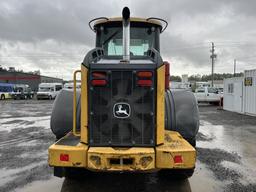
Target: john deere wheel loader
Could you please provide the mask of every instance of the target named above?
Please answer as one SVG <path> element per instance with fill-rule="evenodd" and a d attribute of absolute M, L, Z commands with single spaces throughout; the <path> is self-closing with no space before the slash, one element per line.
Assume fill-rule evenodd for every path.
<path fill-rule="evenodd" d="M 162 170 L 168 173 L 183 174 L 188 177 L 193 174 L 196 158 L 195 139 L 199 126 L 198 110 L 196 101 L 192 93 L 185 91 L 169 91 L 169 63 L 163 61 L 160 54 L 160 35 L 166 28 L 168 24 L 165 20 L 157 18 L 130 18 L 130 10 L 126 6 L 122 13 L 122 17 L 116 18 L 97 18 L 90 21 L 89 25 L 96 34 L 96 48 L 88 52 L 81 65 L 81 70 L 74 72 L 74 91 L 63 90 L 55 100 L 51 118 L 51 128 L 57 139 L 56 143 L 49 147 L 49 165 L 54 167 L 54 175 L 60 177 L 67 176 L 68 170 L 86 169 L 90 171 L 107 172 L 145 172 Z M 76 77 L 77 73 L 81 73 L 81 90 L 76 90 Z"/>

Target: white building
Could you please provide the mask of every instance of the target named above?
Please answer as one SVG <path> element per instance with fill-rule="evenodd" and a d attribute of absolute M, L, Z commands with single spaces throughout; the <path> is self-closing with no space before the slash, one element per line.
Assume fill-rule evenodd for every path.
<path fill-rule="evenodd" d="M 240 113 L 243 113 L 243 77 L 235 77 L 233 78 L 229 78 L 224 80 L 224 90 L 223 105 L 223 109 L 225 110 L 232 111 Z"/>
<path fill-rule="evenodd" d="M 226 79 L 224 81 L 224 97 L 223 106 L 224 110 L 232 111 L 246 114 L 251 115 L 256 115 L 256 70 L 249 70 L 244 72 L 244 77 L 237 77 Z"/>
<path fill-rule="evenodd" d="M 182 83 L 188 83 L 188 74 L 183 74 L 182 77 Z"/>
<path fill-rule="evenodd" d="M 170 89 L 184 89 L 192 91 L 191 90 L 191 84 L 188 82 L 185 83 L 181 82 L 170 81 L 169 86 L 170 84 Z"/>

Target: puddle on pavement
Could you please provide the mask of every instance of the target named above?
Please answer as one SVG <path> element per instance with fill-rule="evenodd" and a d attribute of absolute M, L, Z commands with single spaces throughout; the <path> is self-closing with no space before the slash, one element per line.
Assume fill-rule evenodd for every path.
<path fill-rule="evenodd" d="M 197 147 L 210 148 L 212 149 L 217 148 L 226 151 L 230 152 L 234 152 L 238 154 L 243 159 L 248 159 L 252 158 L 256 159 L 256 149 L 254 146 L 256 145 L 256 141 L 253 135 L 246 129 L 251 127 L 240 127 L 238 126 L 234 128 L 232 127 L 228 127 L 224 125 L 214 125 L 206 121 L 203 121 L 203 124 L 200 128 L 200 133 L 204 135 L 205 137 L 210 138 L 214 138 L 209 141 L 199 140 Z M 256 166 L 256 163 L 251 166 Z"/>
<path fill-rule="evenodd" d="M 19 117 L 11 118 L 5 119 L 7 118 L 1 118 L 0 121 L 1 127 L 1 131 L 9 131 L 9 132 L 13 130 L 14 129 L 24 129 L 36 126 L 39 127 L 45 128 L 49 128 L 50 126 L 49 122 L 50 120 L 50 116 L 41 116 L 33 117 L 28 116 L 24 117 Z"/>
<path fill-rule="evenodd" d="M 197 192 L 203 192 L 207 191 L 208 192 L 212 192 L 221 191 L 221 189 L 223 189 L 225 185 L 225 183 L 219 180 L 215 179 L 213 172 L 208 169 L 205 164 L 204 164 L 199 161 L 197 161 L 195 171 L 192 177 L 190 178 L 189 179 L 191 187 L 191 190 Z"/>
<path fill-rule="evenodd" d="M 17 173 L 13 175 L 11 175 L 9 176 L 13 179 L 9 181 L 8 180 L 5 184 L 1 184 L 0 189 L 0 191 L 6 192 L 10 192 L 16 190 L 17 188 L 21 188 L 36 181 L 41 181 L 41 182 L 49 180 L 52 176 L 52 171 L 49 167 L 47 163 L 41 165 L 39 165 L 27 170 L 20 171 Z"/>
<path fill-rule="evenodd" d="M 9 169 L 3 168 L 5 169 L 0 169 L 0 176 L 1 174 L 0 178 L 1 182 L 0 190 L 1 192 L 1 186 L 3 186 L 7 184 L 8 183 L 12 183 L 12 181 L 16 179 L 16 178 L 20 172 L 30 172 L 28 171 L 38 166 L 42 165 L 42 163 L 38 162 L 37 163 L 33 163 L 27 166 L 22 167 L 14 169 Z"/>
<path fill-rule="evenodd" d="M 197 143 L 198 159 L 204 163 L 214 174 L 215 178 L 221 181 L 225 180 L 226 186 L 222 188 L 225 191 L 256 191 L 256 175 L 255 171 L 250 171 L 255 169 L 256 161 L 256 147 L 255 149 L 256 142 L 253 134 L 251 134 L 252 125 L 242 126 L 239 127 L 238 123 L 236 127 L 228 125 L 217 125 L 217 123 L 213 124 L 207 121 L 201 120 L 200 133 L 198 137 L 200 139 Z"/>
<path fill-rule="evenodd" d="M 52 192 L 57 192 L 61 191 L 62 183 L 63 185 L 64 178 L 60 178 L 54 177 L 53 176 L 48 179 L 50 180 L 42 181 L 36 181 L 25 186 L 21 188 L 16 189 L 15 191 L 18 192 Z"/>

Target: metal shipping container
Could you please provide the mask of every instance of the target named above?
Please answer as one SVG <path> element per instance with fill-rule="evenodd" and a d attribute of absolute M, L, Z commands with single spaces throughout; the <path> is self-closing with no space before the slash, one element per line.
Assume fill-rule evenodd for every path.
<path fill-rule="evenodd" d="M 256 69 L 254 70 L 246 70 L 244 74 L 244 109 L 243 107 L 244 113 L 252 115 L 256 115 Z"/>

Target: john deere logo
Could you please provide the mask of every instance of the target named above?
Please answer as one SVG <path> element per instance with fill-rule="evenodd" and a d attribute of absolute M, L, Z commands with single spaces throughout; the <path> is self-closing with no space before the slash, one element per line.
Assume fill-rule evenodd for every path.
<path fill-rule="evenodd" d="M 119 118 L 128 118 L 130 115 L 130 105 L 127 103 L 116 103 L 113 108 L 113 111 L 114 117 Z"/>

